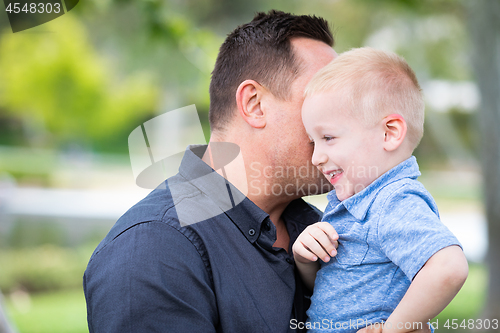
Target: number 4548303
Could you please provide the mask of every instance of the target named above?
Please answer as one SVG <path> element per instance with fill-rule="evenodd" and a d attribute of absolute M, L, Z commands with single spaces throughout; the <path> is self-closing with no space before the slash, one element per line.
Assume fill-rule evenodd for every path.
<path fill-rule="evenodd" d="M 491 329 L 495 330 L 499 328 L 499 319 L 469 319 L 467 320 L 465 319 L 460 322 L 458 319 L 448 319 L 443 326 L 448 329 L 452 329 L 455 330 L 459 328 L 473 330 L 487 330 Z"/>
<path fill-rule="evenodd" d="M 41 14 L 44 13 L 61 13 L 61 6 L 59 2 L 54 4 L 50 3 L 25 3 L 21 9 L 20 3 L 9 3 L 6 8 L 6 12 L 13 13 L 17 14 L 21 12 L 34 14 L 37 13 Z"/>

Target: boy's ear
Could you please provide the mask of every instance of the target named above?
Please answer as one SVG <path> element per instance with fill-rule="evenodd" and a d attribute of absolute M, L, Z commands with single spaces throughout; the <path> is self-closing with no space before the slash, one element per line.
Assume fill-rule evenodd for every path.
<path fill-rule="evenodd" d="M 239 115 L 251 126 L 255 128 L 262 128 L 266 126 L 266 115 L 261 106 L 262 95 L 265 93 L 265 88 L 257 82 L 253 80 L 244 80 L 238 87 L 236 94 L 236 99 Z"/>
<path fill-rule="evenodd" d="M 384 139 L 384 149 L 387 151 L 393 151 L 397 149 L 403 142 L 406 136 L 407 131 L 407 127 L 406 122 L 402 116 L 398 114 L 393 114 L 388 116 L 383 119 L 382 124 L 384 127 L 385 136 Z"/>

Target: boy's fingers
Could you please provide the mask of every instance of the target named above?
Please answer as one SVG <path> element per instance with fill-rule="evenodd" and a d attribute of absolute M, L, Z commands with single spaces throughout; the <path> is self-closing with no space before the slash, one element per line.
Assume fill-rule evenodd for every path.
<path fill-rule="evenodd" d="M 315 261 L 319 258 L 326 262 L 330 261 L 331 258 L 337 254 L 336 248 L 338 247 L 338 235 L 334 228 L 327 222 L 319 222 L 307 227 L 304 231 L 298 238 L 292 249 L 294 253 L 303 258 L 311 261 Z"/>
<path fill-rule="evenodd" d="M 327 222 L 322 222 L 324 223 L 325 233 L 327 234 L 331 241 L 331 242 L 336 250 L 338 247 L 338 241 L 339 237 L 338 234 L 332 225 Z M 336 252 L 335 250 L 335 254 L 336 256 Z"/>
<path fill-rule="evenodd" d="M 311 234 L 307 238 L 303 240 L 303 243 L 306 247 L 311 252 L 319 258 L 326 262 L 330 261 L 330 257 L 328 254 L 322 246 L 315 237 Z"/>
<path fill-rule="evenodd" d="M 294 244 L 293 249 L 294 255 L 295 257 L 298 256 L 313 262 L 317 260 L 318 259 L 316 255 L 309 250 L 304 244 L 300 243 L 299 245 Z"/>
<path fill-rule="evenodd" d="M 322 229 L 316 228 L 310 232 L 311 237 L 319 244 L 325 254 L 329 256 L 334 256 L 336 255 L 336 251 L 335 244 L 334 245 L 329 237 Z M 325 256 L 320 256 L 325 262 L 329 261 L 330 258 L 326 258 Z M 317 253 L 318 255 L 319 257 L 319 253 Z"/>
<path fill-rule="evenodd" d="M 339 237 L 338 234 L 335 229 L 330 223 L 326 222 L 321 222 L 316 224 L 318 228 L 320 228 L 326 234 L 327 234 L 329 238 L 333 241 L 337 241 Z"/>

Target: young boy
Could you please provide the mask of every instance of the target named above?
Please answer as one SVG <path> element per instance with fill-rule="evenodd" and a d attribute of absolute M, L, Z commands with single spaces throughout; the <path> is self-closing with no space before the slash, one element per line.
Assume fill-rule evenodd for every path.
<path fill-rule="evenodd" d="M 344 53 L 316 74 L 307 87 L 302 112 L 304 126 L 314 146 L 312 161 L 336 188 L 328 194 L 329 202 L 322 221 L 307 228 L 292 246 L 297 266 L 304 280 L 314 291 L 308 312 L 309 320 L 306 326 L 312 332 L 355 332 L 363 328 L 382 328 L 384 332 L 428 331 L 426 323 L 444 309 L 461 288 L 468 274 L 468 266 L 458 241 L 440 221 L 436 205 L 431 196 L 416 179 L 420 174 L 416 160 L 412 153 L 423 135 L 424 101 L 415 74 L 406 62 L 397 55 L 368 48 L 360 48 Z M 324 260 L 320 268 L 318 258 Z"/>

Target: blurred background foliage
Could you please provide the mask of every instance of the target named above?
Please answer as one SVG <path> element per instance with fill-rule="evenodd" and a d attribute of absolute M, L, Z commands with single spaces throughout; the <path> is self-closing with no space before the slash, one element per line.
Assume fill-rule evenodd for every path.
<path fill-rule="evenodd" d="M 20 332 L 86 332 L 85 306 L 81 290 L 82 275 L 93 249 L 119 215 L 109 217 L 98 227 L 88 227 L 84 219 L 68 218 L 67 224 L 52 221 L 50 216 L 39 217 L 30 213 L 9 213 L 6 202 L 16 194 L 14 189 L 33 188 L 84 190 L 110 188 L 121 190 L 134 187 L 128 156 L 127 137 L 133 129 L 156 115 L 195 103 L 208 140 L 209 80 L 218 49 L 227 34 L 238 25 L 250 21 L 256 12 L 277 9 L 298 14 L 316 14 L 332 22 L 336 40 L 335 50 L 340 53 L 354 47 L 369 46 L 391 50 L 405 57 L 416 73 L 427 97 L 425 136 L 415 153 L 423 170 L 423 180 L 437 200 L 452 210 L 459 206 L 481 211 L 480 170 L 477 160 L 478 132 L 476 122 L 479 100 L 471 65 L 471 41 L 468 33 L 466 1 L 452 0 L 286 0 L 84 0 L 69 13 L 44 25 L 14 35 L 10 29 L 4 9 L 0 4 L 0 143 L 0 289 L 5 294 L 9 313 Z M 440 318 L 474 318 L 479 315 L 485 296 L 486 268 L 479 262 L 472 265 L 471 275 L 463 291 Z M 432 172 L 467 171 L 459 180 L 453 175 Z M 70 231 L 79 235 L 68 239 Z M 66 206 L 65 201 L 53 205 Z"/>
<path fill-rule="evenodd" d="M 63 148 L 76 145 L 85 149 L 100 152 L 127 152 L 127 135 L 140 123 L 160 113 L 188 104 L 196 104 L 208 137 L 207 115 L 209 102 L 208 89 L 210 74 L 220 44 L 227 33 L 237 25 L 250 20 L 255 12 L 275 8 L 296 13 L 321 15 L 333 23 L 336 39 L 335 49 L 339 52 L 365 45 L 390 49 L 404 56 L 416 71 L 421 81 L 436 80 L 464 81 L 472 78 L 469 61 L 469 46 L 462 3 L 455 0 L 421 1 L 384 0 L 380 1 L 353 0 L 349 1 L 254 1 L 250 3 L 242 1 L 138 1 L 82 1 L 74 12 L 48 24 L 17 34 L 10 33 L 5 20 L 3 33 L 0 42 L 0 144 Z M 437 143 L 429 136 L 422 145 L 428 156 L 435 150 L 432 160 L 442 156 Z M 454 119 L 462 130 L 469 131 L 470 117 L 463 115 Z M 469 134 L 462 137 L 468 147 L 472 146 L 473 135 Z"/>
<path fill-rule="evenodd" d="M 159 92 L 152 75 L 146 71 L 132 73 L 125 75 L 119 72 L 112 60 L 100 56 L 89 40 L 88 33 L 82 23 L 72 16 L 67 16 L 58 26 L 58 32 L 43 34 L 26 34 L 21 36 L 14 34 L 5 34 L 1 40 L 0 53 L 0 105 L 7 123 L 20 123 L 22 132 L 17 129 L 2 131 L 2 143 L 61 148 L 72 143 L 100 150 L 114 150 L 121 142 L 116 139 L 125 137 L 131 130 L 130 126 L 141 121 L 153 113 Z"/>

